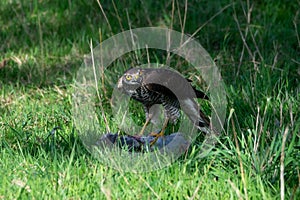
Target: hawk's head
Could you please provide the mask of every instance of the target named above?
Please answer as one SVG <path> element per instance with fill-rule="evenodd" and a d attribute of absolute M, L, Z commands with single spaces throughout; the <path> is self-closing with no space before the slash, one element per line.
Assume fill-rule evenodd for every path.
<path fill-rule="evenodd" d="M 136 90 L 138 88 L 142 86 L 143 80 L 143 70 L 139 68 L 131 68 L 123 74 L 123 75 L 118 81 L 117 87 L 125 92 L 129 94 L 133 94 Z"/>

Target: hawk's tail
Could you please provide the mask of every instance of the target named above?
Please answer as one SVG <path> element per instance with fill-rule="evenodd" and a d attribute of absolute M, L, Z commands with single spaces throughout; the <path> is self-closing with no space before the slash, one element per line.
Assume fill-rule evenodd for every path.
<path fill-rule="evenodd" d="M 199 98 L 209 100 L 209 98 L 205 93 L 201 91 L 196 89 L 196 88 L 193 87 L 196 97 Z"/>

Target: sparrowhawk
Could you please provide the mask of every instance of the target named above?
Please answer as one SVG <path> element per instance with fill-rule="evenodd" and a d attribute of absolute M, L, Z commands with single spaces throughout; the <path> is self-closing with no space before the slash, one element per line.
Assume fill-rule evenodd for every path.
<path fill-rule="evenodd" d="M 205 133 L 209 133 L 209 120 L 198 107 L 198 105 L 194 99 L 197 98 L 208 99 L 207 95 L 201 91 L 198 90 L 190 84 L 192 80 L 186 79 L 177 72 L 169 69 L 161 68 L 131 68 L 124 73 L 118 80 L 117 87 L 119 89 L 124 93 L 128 95 L 133 99 L 142 103 L 144 107 L 146 117 L 146 121 L 140 133 L 143 134 L 145 128 L 150 121 L 152 116 L 149 111 L 152 106 L 156 104 L 160 104 L 164 107 L 165 119 L 162 129 L 159 134 L 155 135 L 157 138 L 164 135 L 165 128 L 166 128 L 169 121 L 175 123 L 180 116 L 180 108 L 184 112 L 198 129 Z"/>

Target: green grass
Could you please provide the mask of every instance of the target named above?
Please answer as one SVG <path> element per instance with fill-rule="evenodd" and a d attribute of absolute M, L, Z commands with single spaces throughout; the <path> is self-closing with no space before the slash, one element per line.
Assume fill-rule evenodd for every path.
<path fill-rule="evenodd" d="M 108 20 L 108 24 L 96 1 L 41 1 L 5 0 L 0 2 L 0 158 L 0 199 L 119 199 L 146 199 L 159 198 L 184 199 L 188 198 L 203 199 L 280 199 L 280 188 L 281 178 L 280 165 L 284 165 L 284 189 L 285 199 L 299 199 L 300 193 L 300 116 L 300 83 L 299 50 L 300 2 L 278 0 L 274 1 L 254 1 L 249 4 L 239 1 L 188 1 L 184 32 L 191 35 L 200 27 L 203 27 L 194 36 L 210 54 L 217 64 L 225 81 L 228 98 L 228 112 L 224 131 L 219 142 L 209 156 L 203 158 L 199 157 L 199 144 L 195 143 L 186 155 L 182 156 L 170 166 L 156 171 L 141 174 L 119 172 L 90 155 L 81 142 L 77 129 L 72 119 L 72 87 L 76 72 L 81 65 L 85 55 L 90 53 L 90 41 L 95 46 L 105 39 L 124 30 L 147 26 L 168 27 L 178 31 L 183 30 L 184 13 L 185 3 L 177 1 L 154 2 L 129 0 L 125 4 L 114 1 L 107 1 L 101 5 Z M 112 64 L 112 74 L 122 72 L 113 67 L 123 66 L 146 62 L 144 51 L 137 53 L 139 60 L 135 59 L 135 54 L 129 54 Z M 151 51 L 151 62 L 164 62 L 165 54 L 159 51 Z M 108 116 L 108 121 L 111 131 L 118 131 L 116 122 Z M 142 113 L 133 113 L 135 120 L 140 124 L 144 119 Z M 109 98 L 101 101 L 109 116 Z M 57 126 L 62 127 L 52 136 L 48 136 L 52 129 Z M 182 60 L 175 58 L 172 64 L 185 64 Z M 101 127 L 106 131 L 105 123 L 100 116 Z M 281 157 L 284 144 L 284 159 Z M 192 74 L 185 74 L 193 79 Z"/>

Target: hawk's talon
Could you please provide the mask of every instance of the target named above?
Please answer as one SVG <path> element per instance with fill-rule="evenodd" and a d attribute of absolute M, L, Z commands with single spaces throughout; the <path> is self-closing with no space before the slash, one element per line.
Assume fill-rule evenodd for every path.
<path fill-rule="evenodd" d="M 151 136 L 155 137 L 159 136 L 159 137 L 163 135 L 162 130 L 157 133 L 155 132 L 151 132 L 148 136 Z"/>
<path fill-rule="evenodd" d="M 150 147 L 151 147 L 156 143 L 159 138 L 164 136 L 164 131 L 160 131 L 159 133 L 155 133 L 153 132 L 149 134 L 149 136 L 153 136 L 154 138 L 150 143 Z"/>

